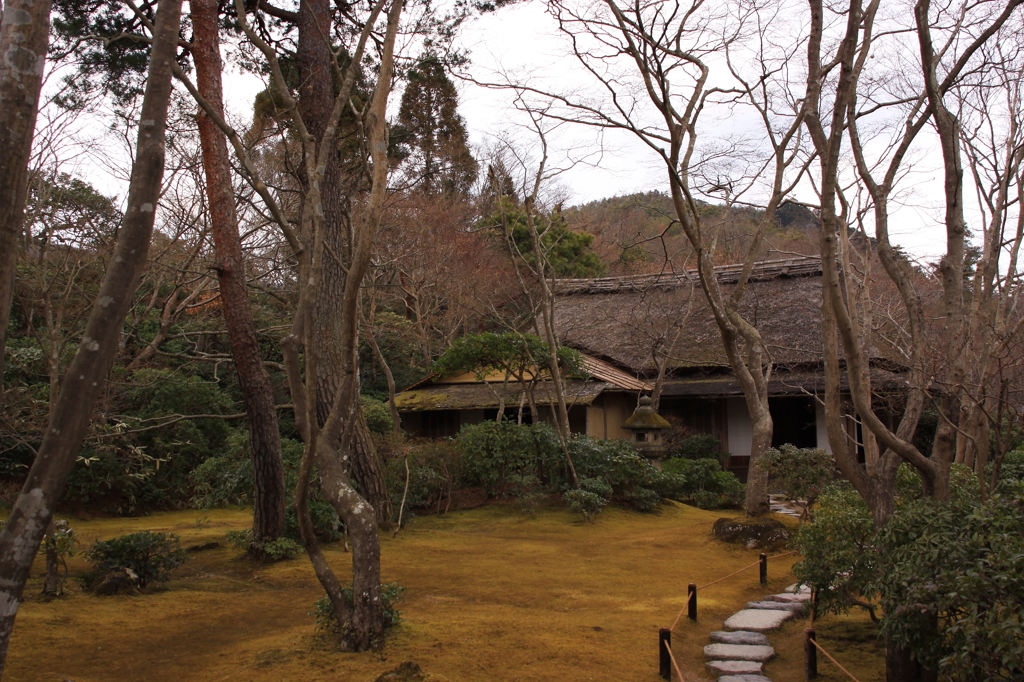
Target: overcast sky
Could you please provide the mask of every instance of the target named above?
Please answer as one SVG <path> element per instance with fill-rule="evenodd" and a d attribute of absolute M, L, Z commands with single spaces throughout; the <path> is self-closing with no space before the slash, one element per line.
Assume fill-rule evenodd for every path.
<path fill-rule="evenodd" d="M 469 21 L 465 24 L 457 46 L 468 53 L 471 61 L 468 71 L 476 80 L 498 80 L 504 72 L 519 80 L 531 79 L 553 90 L 567 90 L 583 78 L 574 59 L 570 57 L 553 19 L 546 13 L 542 2 L 524 2 Z M 552 137 L 554 149 L 552 165 L 572 167 L 554 181 L 555 194 L 566 199 L 568 205 L 652 190 L 667 191 L 666 173 L 658 158 L 628 133 L 607 134 L 598 147 L 593 130 L 581 126 L 564 128 Z M 945 250 L 940 226 L 941 207 L 935 187 L 938 179 L 934 160 L 924 159 L 905 183 L 911 190 L 908 205 L 893 222 L 893 238 L 919 257 L 931 258 Z M 483 158 L 502 135 L 531 140 L 522 128 L 523 116 L 513 108 L 511 91 L 488 89 L 460 80 L 461 105 L 460 110 L 467 123 L 472 145 Z M 254 95 L 264 86 L 257 78 L 231 69 L 225 76 L 226 102 L 237 121 L 250 120 Z M 124 195 L 123 179 L 105 176 L 101 163 L 95 168 L 84 162 L 84 174 L 104 193 Z M 798 199 L 813 201 L 813 193 L 809 187 L 798 192 Z M 394 95 L 395 109 L 401 93 Z"/>

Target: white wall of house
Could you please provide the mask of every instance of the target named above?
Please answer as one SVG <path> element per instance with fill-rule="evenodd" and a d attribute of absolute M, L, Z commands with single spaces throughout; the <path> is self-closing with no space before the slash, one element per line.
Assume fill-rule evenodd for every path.
<path fill-rule="evenodd" d="M 727 398 L 728 449 L 731 455 L 738 456 L 749 456 L 752 443 L 752 424 L 744 398 Z"/>

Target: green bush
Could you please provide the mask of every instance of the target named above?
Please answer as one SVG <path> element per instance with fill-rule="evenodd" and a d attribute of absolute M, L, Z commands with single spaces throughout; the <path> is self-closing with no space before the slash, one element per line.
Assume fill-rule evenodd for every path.
<path fill-rule="evenodd" d="M 1024 484 L 1017 483 L 990 497 L 984 504 L 976 505 L 966 496 L 941 504 L 927 498 L 905 503 L 878 534 L 877 545 L 880 563 L 873 587 L 880 597 L 885 613 L 880 630 L 897 645 L 909 649 L 917 660 L 929 668 L 939 670 L 940 678 L 952 682 L 1021 680 L 1024 655 L 1024 620 L 1021 616 L 1021 600 L 1024 593 Z"/>
<path fill-rule="evenodd" d="M 481 486 L 490 497 L 507 490 L 511 477 L 533 475 L 543 484 L 558 489 L 564 482 L 564 457 L 554 429 L 548 424 L 521 425 L 511 422 L 488 421 L 464 427 L 456 438 L 462 454 L 462 466 L 464 481 L 468 486 Z"/>
<path fill-rule="evenodd" d="M 316 601 L 312 611 L 308 613 L 314 616 L 317 631 L 322 634 L 332 636 L 339 636 L 345 631 L 335 613 L 329 597 L 325 596 Z M 398 625 L 402 622 L 401 613 L 395 605 L 403 599 L 402 594 L 406 588 L 396 583 L 380 584 L 381 594 L 381 599 L 384 615 L 384 626 L 386 630 Z M 352 596 L 352 589 L 350 585 L 341 588 L 349 607 L 353 605 Z"/>
<path fill-rule="evenodd" d="M 662 471 L 663 495 L 672 499 L 692 504 L 705 509 L 735 506 L 742 502 L 744 493 L 744 485 L 730 472 L 723 471 L 716 460 L 708 459 L 690 459 L 674 458 L 664 461 Z"/>
<path fill-rule="evenodd" d="M 392 431 L 393 427 L 393 421 L 389 407 L 382 401 L 371 397 L 363 396 L 360 398 L 363 410 L 370 432 L 376 434 L 386 434 Z"/>
<path fill-rule="evenodd" d="M 231 505 L 247 505 L 252 503 L 253 473 L 248 432 L 242 431 L 228 439 L 228 445 L 220 455 L 207 458 L 189 474 L 194 493 L 190 503 L 195 507 L 201 509 Z M 285 537 L 297 542 L 301 539 L 292 498 L 295 488 L 304 445 L 297 440 L 281 438 L 282 458 L 285 471 L 286 509 Z M 314 469 L 308 506 L 314 530 L 319 539 L 325 542 L 337 540 L 341 535 L 339 531 L 340 521 L 335 511 L 324 497 L 317 483 L 318 479 Z"/>
<path fill-rule="evenodd" d="M 396 519 L 404 495 L 406 512 L 436 504 L 463 485 L 462 474 L 462 456 L 457 444 L 451 440 L 417 442 L 405 451 L 405 456 L 392 457 L 385 465 L 385 483 Z M 408 462 L 408 491 L 406 491 L 406 462 Z"/>
<path fill-rule="evenodd" d="M 817 499 L 825 489 L 835 478 L 837 474 L 831 453 L 821 448 L 798 448 L 791 444 L 784 444 L 777 448 L 770 448 L 756 461 L 755 466 L 772 478 L 790 500 L 797 501 L 803 505 L 801 519 L 810 519 L 811 510 Z"/>
<path fill-rule="evenodd" d="M 582 514 L 587 521 L 592 521 L 595 516 L 599 513 L 603 507 L 607 505 L 608 501 L 598 494 L 581 488 L 567 491 L 563 496 L 570 509 Z"/>
<path fill-rule="evenodd" d="M 302 547 L 295 541 L 287 537 L 283 537 L 275 540 L 263 543 L 263 554 L 270 559 L 277 561 L 294 559 L 302 550 Z"/>
<path fill-rule="evenodd" d="M 187 560 L 186 554 L 177 536 L 173 534 L 148 531 L 143 531 L 104 541 L 96 541 L 93 546 L 86 554 L 86 558 L 91 562 L 98 573 L 124 568 L 133 572 L 140 588 L 151 582 L 166 582 L 169 578 L 169 573 Z"/>
<path fill-rule="evenodd" d="M 664 477 L 650 461 L 640 455 L 627 439 L 601 440 L 579 435 L 570 442 L 570 450 L 578 475 L 583 479 L 601 480 L 606 484 L 612 492 L 603 496 L 609 501 L 619 502 L 645 512 L 653 511 L 660 502 L 659 490 L 663 487 Z"/>
<path fill-rule="evenodd" d="M 723 451 L 720 440 L 710 434 L 694 434 L 682 438 L 675 447 L 670 448 L 670 456 L 674 458 L 695 459 L 711 459 L 723 463 L 729 458 L 729 454 Z"/>
<path fill-rule="evenodd" d="M 1001 464 L 999 474 L 999 483 L 1008 482 L 1024 481 L 1024 448 L 1020 448 L 1006 453 Z"/>

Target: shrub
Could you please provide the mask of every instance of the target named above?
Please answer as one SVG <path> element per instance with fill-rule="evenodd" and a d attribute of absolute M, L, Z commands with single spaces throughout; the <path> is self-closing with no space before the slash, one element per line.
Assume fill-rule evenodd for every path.
<path fill-rule="evenodd" d="M 659 491 L 663 486 L 663 477 L 656 467 L 638 453 L 628 440 L 599 440 L 584 436 L 578 436 L 571 441 L 570 449 L 579 477 L 603 481 L 611 491 L 602 495 L 606 500 L 624 503 L 640 511 L 653 511 L 661 501 Z"/>
<path fill-rule="evenodd" d="M 661 491 L 664 496 L 684 502 L 706 509 L 735 506 L 742 502 L 745 486 L 730 472 L 723 471 L 715 460 L 707 459 L 690 459 L 674 458 L 664 462 L 660 482 L 663 487 Z"/>
<path fill-rule="evenodd" d="M 608 503 L 606 499 L 593 492 L 581 488 L 565 492 L 563 496 L 569 506 L 569 508 L 583 515 L 588 522 L 592 520 L 601 510 Z"/>
<path fill-rule="evenodd" d="M 1014 482 L 1024 480 L 1024 448 L 1019 448 L 1006 453 L 1001 464 L 999 472 L 999 482 L 1001 486 L 1005 482 Z"/>
<path fill-rule="evenodd" d="M 329 597 L 325 596 L 316 601 L 312 611 L 308 613 L 314 616 L 317 631 L 322 634 L 332 636 L 340 636 L 344 631 L 344 627 L 338 620 Z M 385 630 L 395 627 L 402 621 L 401 613 L 395 606 L 402 598 L 405 587 L 393 582 L 380 585 Z M 342 591 L 349 607 L 353 605 L 351 585 L 342 587 Z"/>
<path fill-rule="evenodd" d="M 385 469 L 385 482 L 396 519 L 404 496 L 406 510 L 427 507 L 440 502 L 462 484 L 462 466 L 461 453 L 456 443 L 450 440 L 419 442 L 408 448 L 404 456 L 394 457 L 387 462 Z M 408 491 L 406 491 L 406 462 L 408 462 Z"/>
<path fill-rule="evenodd" d="M 729 454 L 723 451 L 720 440 L 710 434 L 694 434 L 681 439 L 675 447 L 671 448 L 670 455 L 675 458 L 692 459 L 710 459 L 718 461 L 723 464 L 729 458 Z"/>
<path fill-rule="evenodd" d="M 805 520 L 810 519 L 812 507 L 827 485 L 834 480 L 836 473 L 832 456 L 828 451 L 820 448 L 798 448 L 791 444 L 784 444 L 777 448 L 770 448 L 756 461 L 755 466 L 775 479 L 790 500 L 799 501 L 802 505 L 801 519 Z"/>
<path fill-rule="evenodd" d="M 554 429 L 548 424 L 521 425 L 511 422 L 486 421 L 479 424 L 463 427 L 456 439 L 461 450 L 464 481 L 471 486 L 480 485 L 490 497 L 507 488 L 511 477 L 531 475 L 536 477 L 542 484 L 558 488 L 564 479 L 564 458 Z"/>
<path fill-rule="evenodd" d="M 169 579 L 169 573 L 187 560 L 186 554 L 177 536 L 173 534 L 148 531 L 143 531 L 104 541 L 96 541 L 93 546 L 86 554 L 87 559 L 94 565 L 97 574 L 121 568 L 129 569 L 135 575 L 137 584 L 141 588 L 154 581 L 165 582 Z"/>
<path fill-rule="evenodd" d="M 393 420 L 388 405 L 381 401 L 367 396 L 360 397 L 364 415 L 369 429 L 374 434 L 386 434 L 392 431 L 393 427 Z"/>
<path fill-rule="evenodd" d="M 302 547 L 292 539 L 285 537 L 263 543 L 262 549 L 265 556 L 275 561 L 288 560 L 292 559 L 302 551 Z"/>
<path fill-rule="evenodd" d="M 927 498 L 904 504 L 878 534 L 877 545 L 881 560 L 874 587 L 886 612 L 881 629 L 896 645 L 910 649 L 917 660 L 951 682 L 1020 680 L 1024 627 L 1020 607 L 1024 584 L 1021 562 L 1024 552 L 1024 485 L 1017 483 L 1002 490 L 977 507 L 966 497 L 941 504 Z"/>
<path fill-rule="evenodd" d="M 241 431 L 228 439 L 228 447 L 219 455 L 207 458 L 189 474 L 194 493 L 190 503 L 195 507 L 202 509 L 230 505 L 242 505 L 251 504 L 253 487 L 253 473 L 248 431 Z M 282 458 L 285 470 L 286 510 L 285 537 L 299 542 L 300 535 L 292 498 L 297 481 L 298 471 L 304 447 L 301 442 L 287 438 L 281 438 Z M 317 483 L 318 478 L 314 467 L 308 505 L 314 532 L 321 541 L 330 542 L 338 539 L 341 535 L 339 531 L 340 521 L 335 511 L 324 497 Z"/>

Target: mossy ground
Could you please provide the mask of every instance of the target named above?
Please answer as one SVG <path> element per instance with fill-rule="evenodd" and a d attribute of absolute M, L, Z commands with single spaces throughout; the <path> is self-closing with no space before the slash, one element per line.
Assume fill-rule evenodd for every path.
<path fill-rule="evenodd" d="M 379 652 L 355 655 L 329 651 L 315 638 L 310 610 L 321 591 L 305 558 L 262 566 L 242 558 L 238 550 L 222 544 L 225 531 L 247 527 L 250 515 L 243 511 L 180 512 L 133 519 L 71 519 L 84 548 L 96 540 L 145 529 L 176 532 L 185 546 L 221 540 L 220 548 L 194 553 L 166 587 L 140 596 L 99 597 L 80 592 L 72 577 L 68 595 L 48 602 L 38 598 L 42 561 L 38 563 L 17 620 L 4 682 L 72 680 L 76 682 L 347 680 L 369 682 L 407 659 L 418 662 L 429 674 L 452 681 L 657 682 L 657 629 L 671 626 L 685 603 L 687 583 L 702 585 L 754 562 L 760 552 L 723 544 L 710 536 L 711 524 L 723 514 L 671 503 L 654 515 L 609 508 L 591 524 L 563 509 L 549 508 L 529 517 L 498 503 L 470 511 L 417 518 L 395 538 L 382 537 L 382 579 L 408 588 L 399 606 L 404 619 Z M 681 618 L 673 636 L 673 650 L 687 681 L 708 680 L 701 653 L 710 633 L 746 601 L 764 596 L 755 568 L 701 592 L 698 623 Z M 819 640 L 864 682 L 882 679 L 882 661 L 871 631 L 858 616 L 818 622 Z M 802 680 L 802 620 L 771 636 L 780 656 L 766 671 L 777 682 Z M 780 590 L 792 582 L 792 556 L 772 562 L 769 589 Z M 339 543 L 326 549 L 335 569 L 345 576 L 350 562 Z M 842 675 L 822 662 L 822 681 L 840 680 Z M 72 575 L 87 568 L 80 554 L 69 561 Z"/>

